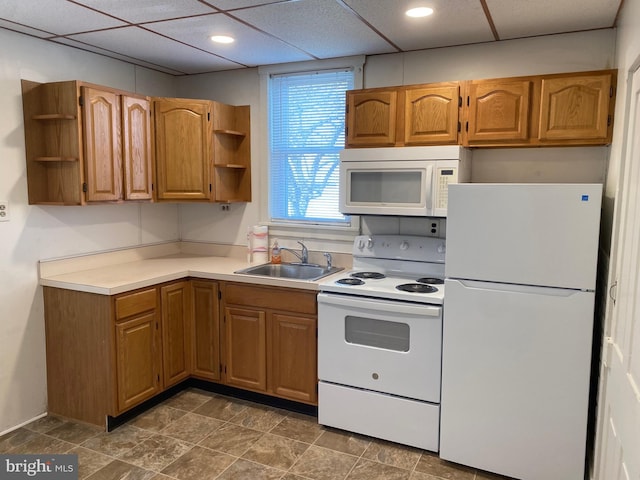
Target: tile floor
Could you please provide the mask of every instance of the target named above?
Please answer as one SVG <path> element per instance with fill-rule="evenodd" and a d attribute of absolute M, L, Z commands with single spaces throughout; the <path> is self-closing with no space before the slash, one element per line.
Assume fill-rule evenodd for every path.
<path fill-rule="evenodd" d="M 181 392 L 109 433 L 94 427 L 51 416 L 41 418 L 0 438 L 0 453 L 78 453 L 80 479 L 97 480 L 275 480 L 377 480 L 496 480 L 504 478 L 440 460 L 437 455 L 417 449 L 319 426 L 315 418 L 195 389 L 189 389 Z"/>

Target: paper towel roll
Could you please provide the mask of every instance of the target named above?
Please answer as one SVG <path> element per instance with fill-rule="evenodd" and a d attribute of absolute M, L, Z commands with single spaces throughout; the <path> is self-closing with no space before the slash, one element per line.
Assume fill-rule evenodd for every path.
<path fill-rule="evenodd" d="M 252 263 L 266 263 L 269 261 L 269 257 L 268 253 L 269 249 L 268 226 L 256 225 L 252 227 L 252 238 L 251 245 Z"/>

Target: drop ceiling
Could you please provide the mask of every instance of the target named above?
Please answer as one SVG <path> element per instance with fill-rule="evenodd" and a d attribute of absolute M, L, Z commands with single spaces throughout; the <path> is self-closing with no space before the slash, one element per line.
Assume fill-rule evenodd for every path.
<path fill-rule="evenodd" d="M 392 53 L 614 27 L 622 0 L 0 0 L 0 27 L 128 62 L 174 75 L 186 75 L 291 62 L 332 58 L 360 54 L 371 55 Z M 406 9 L 416 5 L 433 7 L 434 15 L 413 20 L 403 14 Z M 230 44 L 214 44 L 209 37 L 215 34 L 231 35 L 236 40 Z"/>

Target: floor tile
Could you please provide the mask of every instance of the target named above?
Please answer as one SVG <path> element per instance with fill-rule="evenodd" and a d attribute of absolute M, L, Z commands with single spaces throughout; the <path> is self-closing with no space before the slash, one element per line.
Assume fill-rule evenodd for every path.
<path fill-rule="evenodd" d="M 206 402 L 193 412 L 196 413 L 218 419 L 228 421 L 247 407 L 247 404 L 238 400 L 220 396 L 215 396 Z"/>
<path fill-rule="evenodd" d="M 199 390 L 193 389 L 189 389 L 178 393 L 163 403 L 163 405 L 182 410 L 188 411 L 192 411 L 201 406 L 212 398 L 213 394 Z"/>
<path fill-rule="evenodd" d="M 12 449 L 9 453 L 14 454 L 63 454 L 76 447 L 76 445 L 42 434 L 37 434 L 37 436 L 26 442 Z"/>
<path fill-rule="evenodd" d="M 323 432 L 323 427 L 318 424 L 315 418 L 300 414 L 291 413 L 284 418 L 281 422 L 272 429 L 271 429 L 269 433 L 282 436 L 309 443 L 313 443 Z"/>
<path fill-rule="evenodd" d="M 197 443 L 204 439 L 212 432 L 225 423 L 223 421 L 192 413 L 188 413 L 173 422 L 161 431 L 161 434 L 167 436 L 192 443 Z"/>
<path fill-rule="evenodd" d="M 327 448 L 352 455 L 361 456 L 365 451 L 371 442 L 369 438 L 356 434 L 340 430 L 332 429 L 326 429 L 315 442 L 315 445 Z"/>
<path fill-rule="evenodd" d="M 281 479 L 285 472 L 271 467 L 269 467 L 243 459 L 238 459 L 215 480 L 274 480 Z"/>
<path fill-rule="evenodd" d="M 511 477 L 504 476 L 483 471 L 477 470 L 475 480 L 516 480 Z"/>
<path fill-rule="evenodd" d="M 38 433 L 27 429 L 22 427 L 12 431 L 0 437 L 0 453 L 6 453 L 22 444 L 34 439 L 38 436 Z"/>
<path fill-rule="evenodd" d="M 475 474 L 475 469 L 456 464 L 442 460 L 435 454 L 424 452 L 421 457 L 415 468 L 416 471 L 429 474 L 447 480 L 474 480 Z"/>
<path fill-rule="evenodd" d="M 77 447 L 66 453 L 78 455 L 78 474 L 79 480 L 83 480 L 98 470 L 112 462 L 113 458 L 83 447 Z"/>
<path fill-rule="evenodd" d="M 149 471 L 127 463 L 117 460 L 113 460 L 113 461 L 93 474 L 86 478 L 89 480 L 149 480 L 156 475 L 155 472 Z"/>
<path fill-rule="evenodd" d="M 167 427 L 173 422 L 186 414 L 185 411 L 174 408 L 161 404 L 138 416 L 127 424 L 143 429 L 152 431 L 157 433 Z"/>
<path fill-rule="evenodd" d="M 56 438 L 70 442 L 70 443 L 79 444 L 105 431 L 97 426 L 93 426 L 72 422 L 67 422 L 49 431 L 47 434 Z"/>
<path fill-rule="evenodd" d="M 111 432 L 103 432 L 94 437 L 83 442 L 82 446 L 101 453 L 115 457 L 118 457 L 153 435 L 152 432 L 129 425 L 124 425 Z"/>
<path fill-rule="evenodd" d="M 286 414 L 276 409 L 262 406 L 247 406 L 246 408 L 228 421 L 231 423 L 237 424 L 247 428 L 267 432 L 276 426 L 285 418 Z"/>
<path fill-rule="evenodd" d="M 310 446 L 309 444 L 286 438 L 269 434 L 264 434 L 243 456 L 243 458 L 257 462 L 261 464 L 285 470 L 290 468 Z"/>
<path fill-rule="evenodd" d="M 63 419 L 59 418 L 54 415 L 48 415 L 28 424 L 23 427 L 29 430 L 40 433 L 46 433 L 51 430 L 64 424 L 65 422 Z"/>
<path fill-rule="evenodd" d="M 403 469 L 368 460 L 360 459 L 353 469 L 351 471 L 346 478 L 348 480 L 409 480 L 410 476 L 410 470 Z"/>
<path fill-rule="evenodd" d="M 168 465 L 183 455 L 194 446 L 185 442 L 160 435 L 155 435 L 140 443 L 118 457 L 122 460 L 131 463 L 145 469 L 160 472 Z"/>
<path fill-rule="evenodd" d="M 264 435 L 263 433 L 236 425 L 232 424 L 224 424 L 199 443 L 199 445 L 212 449 L 227 453 L 236 456 L 241 456 L 257 441 Z"/>
<path fill-rule="evenodd" d="M 180 480 L 213 480 L 237 459 L 236 458 L 223 453 L 196 446 L 164 468 L 161 472 Z"/>
<path fill-rule="evenodd" d="M 164 474 L 158 473 L 153 477 L 149 480 L 174 480 L 174 478 Z"/>
<path fill-rule="evenodd" d="M 417 471 L 413 471 L 410 476 L 409 480 L 442 480 L 443 477 L 437 477 L 430 474 L 425 473 Z"/>
<path fill-rule="evenodd" d="M 289 472 L 299 475 L 310 478 L 314 480 L 343 480 L 351 470 L 356 463 L 357 457 L 318 447 L 314 445 L 308 449 L 294 465 Z"/>
<path fill-rule="evenodd" d="M 366 459 L 376 461 L 381 463 L 408 470 L 413 470 L 421 457 L 422 451 L 418 449 L 380 440 L 373 440 L 362 456 Z"/>

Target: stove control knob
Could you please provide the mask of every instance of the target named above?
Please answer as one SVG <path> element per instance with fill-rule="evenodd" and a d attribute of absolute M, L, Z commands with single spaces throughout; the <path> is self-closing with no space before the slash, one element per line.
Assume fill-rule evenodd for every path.
<path fill-rule="evenodd" d="M 372 249 L 374 244 L 374 242 L 372 238 L 370 236 L 367 241 L 367 247 L 368 249 Z"/>
<path fill-rule="evenodd" d="M 437 248 L 437 252 L 441 254 L 445 254 L 446 252 L 446 244 L 442 243 Z"/>
<path fill-rule="evenodd" d="M 402 243 L 400 245 L 400 249 L 404 251 L 409 249 L 409 242 L 405 240 L 406 241 L 402 241 Z"/>
<path fill-rule="evenodd" d="M 357 244 L 357 248 L 360 250 L 363 250 L 365 246 L 365 243 L 363 239 L 359 239 Z"/>

